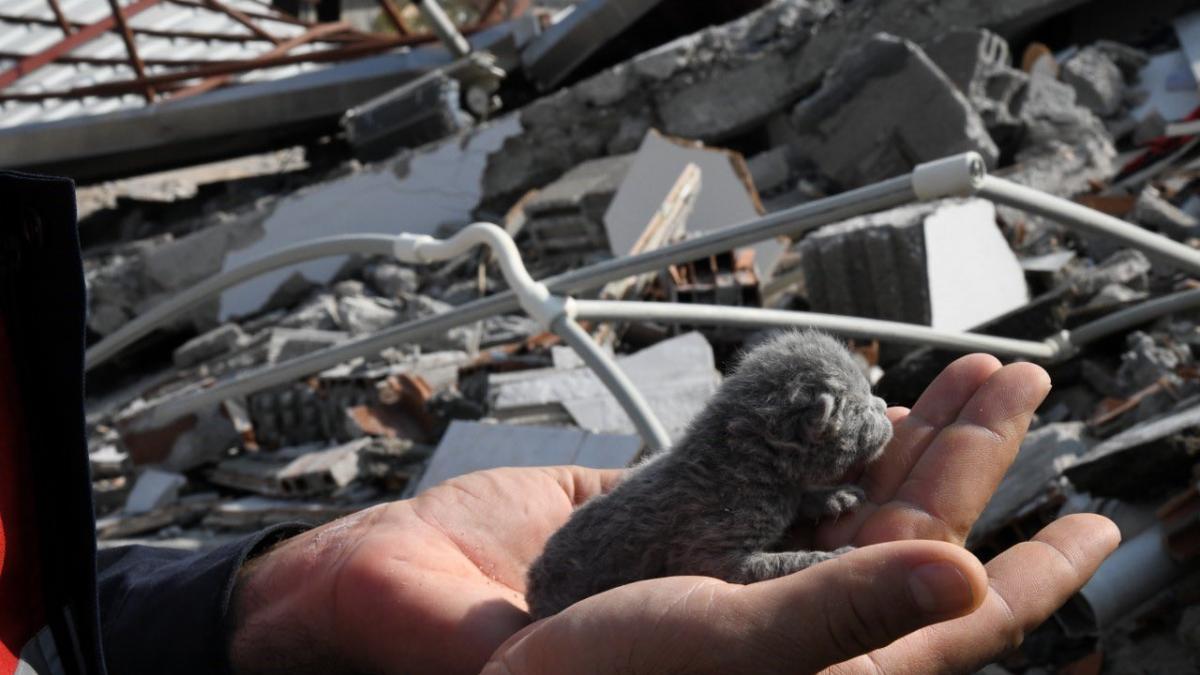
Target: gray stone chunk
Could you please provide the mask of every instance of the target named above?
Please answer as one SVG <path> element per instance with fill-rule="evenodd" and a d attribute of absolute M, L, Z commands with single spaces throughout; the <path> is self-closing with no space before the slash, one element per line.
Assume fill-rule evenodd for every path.
<path fill-rule="evenodd" d="M 985 128 L 984 123 L 961 92 L 914 43 L 886 34 L 878 34 L 847 56 L 828 74 L 821 89 L 796 107 L 791 120 L 799 136 L 795 144 L 798 155 L 810 160 L 825 174 L 844 187 L 858 186 L 904 173 L 918 163 L 966 151 L 978 151 L 991 166 L 997 163 L 999 152 Z"/>
<path fill-rule="evenodd" d="M 1108 117 L 1120 111 L 1125 89 L 1121 69 L 1102 51 L 1091 46 L 1083 49 L 1063 64 L 1060 73 L 1061 79 L 1075 90 L 1079 103 L 1101 117 Z"/>
<path fill-rule="evenodd" d="M 368 266 L 364 272 L 364 276 L 378 294 L 390 298 L 395 298 L 417 292 L 420 285 L 420 280 L 416 271 L 410 267 L 403 266 L 390 262 L 381 262 Z"/>
<path fill-rule="evenodd" d="M 187 479 L 182 474 L 150 468 L 140 474 L 134 486 L 125 503 L 125 512 L 131 514 L 145 513 L 164 506 L 176 501 L 180 489 L 187 484 Z"/>
<path fill-rule="evenodd" d="M 1117 385 L 1124 395 L 1131 395 L 1165 377 L 1174 378 L 1177 368 L 1193 361 L 1191 349 L 1185 344 L 1171 340 L 1156 341 L 1153 337 L 1141 331 L 1137 331 L 1128 335 L 1126 340 L 1128 349 L 1121 357 L 1121 362 L 1116 375 Z"/>
<path fill-rule="evenodd" d="M 215 357 L 232 352 L 247 342 L 247 337 L 238 325 L 230 323 L 226 324 L 194 338 L 177 348 L 173 354 L 174 364 L 180 367 L 189 367 L 203 362 Z"/>
<path fill-rule="evenodd" d="M 545 187 L 524 206 L 527 217 L 534 218 L 546 214 L 565 211 L 577 213 L 598 223 L 602 220 L 604 213 L 628 172 L 633 162 L 634 154 L 627 154 L 587 161 L 570 170 L 557 180 Z"/>
<path fill-rule="evenodd" d="M 1138 196 L 1132 215 L 1134 221 L 1157 230 L 1174 239 L 1181 240 L 1197 236 L 1200 232 L 1200 222 L 1196 218 L 1180 209 L 1164 198 L 1158 190 L 1152 186 L 1147 186 Z"/>
<path fill-rule="evenodd" d="M 267 359 L 269 363 L 278 363 L 335 345 L 346 340 L 348 336 L 345 332 L 308 329 L 275 328 L 270 331 L 267 348 L 268 355 Z"/>
<path fill-rule="evenodd" d="M 1008 44 L 1000 36 L 983 29 L 973 30 L 953 30 L 938 36 L 923 46 L 925 52 L 942 70 L 951 81 L 965 94 L 972 95 L 972 91 L 987 74 L 1001 67 L 1008 67 L 1012 61 Z"/>
<path fill-rule="evenodd" d="M 992 204 L 978 199 L 903 207 L 821 228 L 801 241 L 799 246 L 810 304 L 815 311 L 899 321 L 955 330 L 968 329 L 1023 305 L 1029 299 L 1023 272 L 996 226 Z"/>
<path fill-rule="evenodd" d="M 789 182 L 791 175 L 791 167 L 787 147 L 778 147 L 758 154 L 747 160 L 747 165 L 755 186 L 761 194 L 770 194 L 791 186 Z"/>

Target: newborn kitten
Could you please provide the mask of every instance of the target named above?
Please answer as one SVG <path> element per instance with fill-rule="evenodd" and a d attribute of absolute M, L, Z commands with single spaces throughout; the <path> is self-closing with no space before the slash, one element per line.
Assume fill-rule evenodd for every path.
<path fill-rule="evenodd" d="M 590 595 L 642 579 L 679 575 L 707 575 L 739 584 L 786 576 L 844 551 L 776 551 L 788 528 L 800 517 L 814 521 L 848 512 L 866 500 L 862 489 L 854 485 L 840 484 L 848 472 L 876 458 L 893 433 L 882 399 L 872 396 L 869 384 L 845 347 L 829 336 L 813 331 L 779 333 L 747 354 L 675 446 L 632 469 L 614 491 L 586 502 L 548 541 L 543 554 L 530 567 L 526 597 L 534 619 L 551 615 Z"/>

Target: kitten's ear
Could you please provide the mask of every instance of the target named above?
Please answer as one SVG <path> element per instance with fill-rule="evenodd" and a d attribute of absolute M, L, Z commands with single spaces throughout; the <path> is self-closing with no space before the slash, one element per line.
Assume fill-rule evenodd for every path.
<path fill-rule="evenodd" d="M 832 394 L 823 393 L 815 399 L 805 415 L 806 432 L 811 442 L 818 442 L 824 439 L 828 433 L 836 403 L 835 399 Z"/>

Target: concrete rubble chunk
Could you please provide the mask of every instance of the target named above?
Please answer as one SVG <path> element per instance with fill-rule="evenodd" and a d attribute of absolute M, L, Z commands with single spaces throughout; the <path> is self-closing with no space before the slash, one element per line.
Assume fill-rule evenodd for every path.
<path fill-rule="evenodd" d="M 420 285 L 420 280 L 417 272 L 413 268 L 389 262 L 380 262 L 368 266 L 363 274 L 377 293 L 386 298 L 395 298 L 418 292 Z"/>
<path fill-rule="evenodd" d="M 617 363 L 637 388 L 672 438 L 680 438 L 693 416 L 700 411 L 721 381 L 711 346 L 700 333 L 688 333 L 665 341 L 631 355 L 617 358 Z M 595 432 L 618 433 L 634 433 L 635 429 L 622 408 L 590 369 L 583 368 L 564 371 L 557 369 L 525 371 L 510 375 L 493 375 L 488 379 L 493 415 L 502 421 L 524 417 L 534 410 L 547 407 L 565 411 L 578 426 Z"/>
<path fill-rule="evenodd" d="M 1153 228 L 1174 239 L 1182 241 L 1200 235 L 1200 220 L 1170 203 L 1154 186 L 1146 186 L 1138 196 L 1131 218 L 1138 223 Z"/>
<path fill-rule="evenodd" d="M 1100 496 L 1136 499 L 1186 485 L 1194 459 L 1193 451 L 1196 427 L 1200 424 L 1200 399 L 1193 397 L 1180 402 L 1176 409 L 1141 423 L 1103 441 L 1095 446 L 1063 471 L 1074 486 Z"/>
<path fill-rule="evenodd" d="M 609 250 L 616 257 L 629 255 L 683 172 L 691 164 L 700 170 L 699 191 L 686 221 L 686 236 L 696 236 L 713 232 L 757 218 L 762 212 L 762 206 L 745 161 L 739 153 L 668 137 L 653 131 L 647 134 L 603 217 Z M 768 277 L 786 249 L 780 241 L 769 240 L 753 245 L 755 264 L 761 278 Z"/>
<path fill-rule="evenodd" d="M 798 155 L 814 163 L 823 173 L 844 187 L 856 187 L 904 173 L 919 163 L 962 152 L 978 151 L 991 167 L 995 165 L 1000 154 L 978 114 L 951 81 L 916 44 L 890 35 L 878 33 L 845 57 L 831 70 L 817 94 L 803 100 L 793 111 L 792 122 L 798 135 L 794 148 Z"/>
<path fill-rule="evenodd" d="M 967 330 L 1027 303 L 1028 291 L 1021 267 L 996 226 L 994 206 L 985 200 L 966 200 L 904 207 L 827 226 L 807 236 L 799 245 L 810 303 L 815 311 L 915 323 L 951 330 Z"/>
<path fill-rule="evenodd" d="M 151 468 L 142 471 L 138 477 L 131 492 L 128 497 L 124 509 L 125 513 L 132 514 L 143 514 L 171 504 L 177 499 L 180 489 L 187 484 L 187 478 L 183 474 Z"/>
<path fill-rule="evenodd" d="M 592 468 L 624 468 L 635 458 L 641 447 L 641 439 L 635 435 L 598 433 L 568 428 L 551 428 L 453 421 L 440 442 L 416 488 L 417 494 L 454 477 L 476 471 L 500 467 L 531 467 L 575 464 Z"/>
<path fill-rule="evenodd" d="M 1131 395 L 1149 386 L 1164 377 L 1174 378 L 1177 369 L 1193 361 L 1193 355 L 1188 345 L 1171 339 L 1158 340 L 1140 330 L 1129 334 L 1126 339 L 1127 349 L 1121 356 L 1121 363 L 1116 375 L 1117 386 L 1124 395 Z"/>
<path fill-rule="evenodd" d="M 175 350 L 172 357 L 176 366 L 183 367 L 189 367 L 230 352 L 245 344 L 247 337 L 238 325 L 230 323 L 221 326 L 188 341 Z"/>
<path fill-rule="evenodd" d="M 217 465 L 209 479 L 218 484 L 271 496 L 303 497 L 330 493 L 349 484 L 359 477 L 360 469 L 360 454 L 374 439 L 366 438 L 328 449 L 315 449 L 311 447 L 300 447 L 281 450 L 266 456 L 245 456 L 224 461 Z"/>
<path fill-rule="evenodd" d="M 1124 80 L 1121 70 L 1113 60 L 1102 50 L 1094 47 L 1086 47 L 1062 64 L 1060 75 L 1061 80 L 1074 89 L 1079 103 L 1094 113 L 1102 117 L 1108 117 L 1117 113 L 1121 108 L 1125 92 Z"/>

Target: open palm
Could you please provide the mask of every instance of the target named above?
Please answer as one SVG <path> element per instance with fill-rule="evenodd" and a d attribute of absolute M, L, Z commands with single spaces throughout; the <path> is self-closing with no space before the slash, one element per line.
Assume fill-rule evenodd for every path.
<path fill-rule="evenodd" d="M 675 577 L 638 582 L 595 596 L 532 626 L 524 604 L 524 575 L 548 538 L 580 503 L 615 486 L 621 472 L 568 467 L 493 470 L 455 478 L 412 500 L 380 506 L 296 537 L 255 563 L 246 574 L 240 624 L 233 643 L 234 663 L 248 672 L 269 672 L 285 641 L 300 636 L 305 657 L 287 664 L 292 672 L 312 672 L 475 673 L 492 657 L 487 673 L 632 672 L 808 672 L 831 666 L 840 672 L 968 672 L 1010 648 L 1076 590 L 1117 543 L 1116 529 L 1100 517 L 1078 516 L 1053 523 L 1032 542 L 1012 548 L 966 581 L 975 597 L 969 606 L 950 611 L 932 626 L 930 617 L 894 610 L 912 602 L 898 573 L 907 558 L 917 563 L 940 557 L 966 568 L 976 563 L 959 547 L 1015 455 L 1034 411 L 1050 388 L 1043 370 L 1025 363 L 1002 367 L 993 357 L 972 354 L 953 363 L 930 386 L 912 410 L 890 409 L 896 433 L 885 454 L 860 477 L 870 503 L 836 522 L 823 523 L 814 533 L 817 547 L 830 549 L 849 544 L 867 548 L 784 578 L 743 587 L 704 577 Z M 264 663 L 260 651 L 275 646 L 275 660 Z M 865 593 L 879 601 L 866 607 L 855 598 Z M 285 616 L 294 630 L 275 631 Z M 834 621 L 850 614 L 851 630 Z"/>

